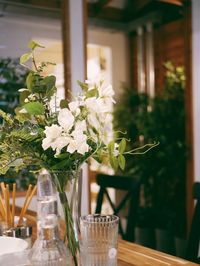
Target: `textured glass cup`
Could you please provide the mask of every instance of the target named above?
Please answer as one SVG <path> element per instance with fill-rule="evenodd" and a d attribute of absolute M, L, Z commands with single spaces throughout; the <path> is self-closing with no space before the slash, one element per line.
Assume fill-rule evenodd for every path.
<path fill-rule="evenodd" d="M 117 255 L 118 233 L 118 228 L 119 218 L 114 215 L 100 215 L 97 214 L 93 215 L 82 216 L 80 219 L 80 248 L 81 266 L 117 266 Z"/>

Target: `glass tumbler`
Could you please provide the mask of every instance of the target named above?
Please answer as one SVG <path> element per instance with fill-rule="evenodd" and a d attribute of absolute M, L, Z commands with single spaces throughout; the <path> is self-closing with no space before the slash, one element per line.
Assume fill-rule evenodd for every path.
<path fill-rule="evenodd" d="M 114 215 L 102 215 L 97 214 L 93 215 L 82 216 L 80 219 L 80 250 L 81 266 L 117 266 L 117 256 L 118 234 L 118 228 L 119 218 Z"/>

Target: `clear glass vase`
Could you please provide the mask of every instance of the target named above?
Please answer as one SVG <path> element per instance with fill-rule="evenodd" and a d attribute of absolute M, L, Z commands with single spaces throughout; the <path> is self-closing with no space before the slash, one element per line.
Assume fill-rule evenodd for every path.
<path fill-rule="evenodd" d="M 49 203 L 44 206 L 44 199 L 41 205 L 41 197 L 38 197 L 38 202 L 40 202 L 38 210 L 38 215 L 43 216 L 54 213 L 56 214 L 60 214 L 64 221 L 64 229 L 65 231 L 63 241 L 66 245 L 68 249 L 70 254 L 67 255 L 72 257 L 67 259 L 71 261 L 70 266 L 76 266 L 80 265 L 79 258 L 79 222 L 81 203 L 81 188 L 80 184 L 81 180 L 81 171 L 77 170 L 75 171 L 56 171 L 50 172 L 46 175 L 40 173 L 38 177 L 38 187 L 42 188 L 40 194 L 45 193 L 46 195 L 45 201 Z M 61 207 L 61 214 L 57 207 L 57 197 L 59 198 L 59 202 Z M 44 180 L 48 179 L 48 181 Z"/>

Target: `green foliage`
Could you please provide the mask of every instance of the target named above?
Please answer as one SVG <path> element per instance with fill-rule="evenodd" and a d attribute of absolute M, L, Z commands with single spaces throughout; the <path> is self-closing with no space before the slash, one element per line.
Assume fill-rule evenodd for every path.
<path fill-rule="evenodd" d="M 166 79 L 163 90 L 161 94 L 152 99 L 148 95 L 139 93 L 130 89 L 125 89 L 121 103 L 116 106 L 114 123 L 116 129 L 127 133 L 127 137 L 131 140 L 127 144 L 129 149 L 135 148 L 135 145 L 139 145 L 155 141 L 160 143 L 158 149 L 151 150 L 151 153 L 147 153 L 143 156 L 127 156 L 126 159 L 127 170 L 130 174 L 139 176 L 141 178 L 144 195 L 142 204 L 145 209 L 153 208 L 153 213 L 157 213 L 158 216 L 154 219 L 161 225 L 171 230 L 175 230 L 177 234 L 182 235 L 186 232 L 186 162 L 188 151 L 185 133 L 186 124 L 185 103 L 185 80 L 184 69 L 181 67 L 176 67 L 168 61 L 165 65 L 166 69 Z"/>

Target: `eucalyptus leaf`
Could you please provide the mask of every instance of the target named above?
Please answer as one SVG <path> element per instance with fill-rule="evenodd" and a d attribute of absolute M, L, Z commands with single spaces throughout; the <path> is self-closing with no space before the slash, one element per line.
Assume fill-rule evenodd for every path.
<path fill-rule="evenodd" d="M 50 76 L 48 76 L 43 79 L 44 84 L 47 86 L 47 89 L 53 89 L 51 88 L 55 87 L 56 79 L 56 77 L 52 75 Z"/>
<path fill-rule="evenodd" d="M 66 108 L 68 107 L 68 103 L 66 99 L 62 99 L 60 102 L 60 107 L 61 109 Z"/>
<path fill-rule="evenodd" d="M 30 72 L 27 77 L 26 79 L 26 83 L 28 90 L 32 91 L 34 77 L 32 72 Z"/>
<path fill-rule="evenodd" d="M 23 54 L 20 58 L 20 64 L 22 64 L 28 61 L 32 55 L 31 53 L 27 53 Z"/>
<path fill-rule="evenodd" d="M 18 121 L 23 122 L 29 120 L 30 120 L 30 114 L 26 113 L 21 113 L 21 110 L 24 108 L 22 107 L 17 107 L 16 106 L 15 111 L 16 116 L 15 117 Z"/>
<path fill-rule="evenodd" d="M 28 103 L 23 106 L 27 112 L 31 115 L 43 115 L 45 110 L 43 104 L 39 102 L 31 102 L 29 103 Z"/>
<path fill-rule="evenodd" d="M 34 41 L 30 41 L 28 44 L 28 48 L 32 49 L 33 50 L 38 47 L 42 48 L 46 48 L 45 47 L 39 44 Z"/>
<path fill-rule="evenodd" d="M 53 96 L 56 91 L 55 82 L 56 84 L 56 77 L 52 75 L 50 76 L 48 76 L 43 79 L 43 82 L 46 87 L 46 94 L 49 100 L 52 96 Z"/>
<path fill-rule="evenodd" d="M 20 95 L 20 104 L 23 105 L 26 98 L 30 95 L 30 91 L 29 90 L 25 90 L 21 92 Z"/>

